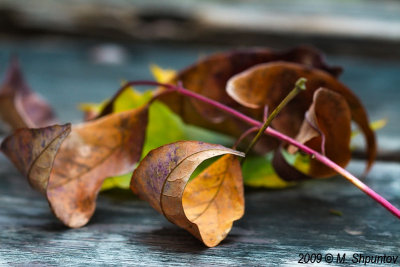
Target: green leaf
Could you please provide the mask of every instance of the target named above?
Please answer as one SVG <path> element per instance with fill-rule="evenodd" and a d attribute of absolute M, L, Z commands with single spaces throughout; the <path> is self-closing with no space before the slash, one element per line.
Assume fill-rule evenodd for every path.
<path fill-rule="evenodd" d="M 151 98 L 153 94 L 153 91 L 149 90 L 142 93 L 137 91 L 132 88 L 127 88 L 129 89 L 124 90 L 114 103 L 114 112 L 120 112 L 128 110 L 139 107 L 148 102 Z M 108 102 L 108 99 L 100 103 L 84 103 L 80 104 L 78 108 L 86 113 L 97 114 L 101 111 Z"/>
<path fill-rule="evenodd" d="M 146 135 L 146 139 L 142 155 L 142 158 L 151 150 L 161 146 L 165 144 L 172 143 L 181 140 L 188 140 L 188 136 L 185 129 L 185 126 L 181 119 L 175 114 L 165 105 L 159 101 L 155 101 L 150 107 L 149 114 L 149 122 Z"/>
<path fill-rule="evenodd" d="M 222 134 L 217 133 L 194 126 L 186 125 L 179 116 L 174 113 L 164 104 L 158 101 L 154 101 L 149 108 L 149 121 L 146 132 L 146 138 L 141 158 L 145 157 L 149 151 L 163 145 L 181 140 L 195 140 L 212 143 L 228 144 L 232 144 L 232 138 Z M 120 112 L 136 108 L 146 103 L 151 99 L 153 91 L 146 91 L 142 93 L 131 88 L 126 90 L 119 96 L 115 102 L 115 106 L 114 112 Z M 107 178 L 102 186 L 102 190 L 107 190 L 115 187 L 128 189 L 132 172 L 121 176 Z M 88 113 L 98 113 L 107 101 L 97 104 L 83 104 L 79 107 Z"/>
<path fill-rule="evenodd" d="M 275 171 L 272 164 L 273 152 L 271 152 L 263 156 L 258 156 L 250 155 L 246 160 L 243 165 L 243 171 L 244 185 L 252 187 L 262 187 L 275 189 L 279 189 L 289 187 L 298 184 L 294 182 L 288 182 L 280 178 Z M 282 150 L 282 153 L 286 161 L 300 171 L 307 173 L 306 172 L 310 165 L 310 160 L 309 156 L 300 153 L 290 154 L 286 150 Z"/>
<path fill-rule="evenodd" d="M 188 139 L 184 125 L 180 118 L 171 111 L 161 102 L 156 101 L 151 104 L 149 111 L 149 121 L 146 132 L 146 137 L 141 158 L 147 155 L 149 151 L 165 144 Z M 119 112 L 131 109 L 144 104 L 149 101 L 152 95 L 152 91 L 148 91 L 141 93 L 134 90 L 127 90 L 115 101 L 115 112 Z M 132 173 L 125 174 L 127 175 L 107 178 L 103 185 L 102 190 L 110 189 L 115 187 L 128 189 Z"/>
<path fill-rule="evenodd" d="M 384 119 L 381 119 L 370 122 L 370 124 L 369 124 L 371 129 L 376 132 L 376 131 L 380 130 L 386 126 L 388 121 L 388 119 L 386 118 L 382 118 Z M 352 131 L 352 133 L 351 137 L 353 138 L 357 136 L 361 133 L 359 129 Z"/>
<path fill-rule="evenodd" d="M 114 188 L 121 188 L 125 189 L 129 188 L 131 179 L 132 173 L 128 173 L 120 176 L 111 177 L 106 179 L 103 183 L 101 190 L 103 191 L 108 190 Z"/>
<path fill-rule="evenodd" d="M 150 70 L 153 76 L 157 82 L 163 83 L 167 83 L 171 81 L 176 75 L 177 72 L 175 70 L 171 69 L 164 69 L 155 64 L 151 64 L 150 66 Z"/>
<path fill-rule="evenodd" d="M 289 187 L 295 185 L 294 183 L 287 182 L 283 180 L 278 176 L 273 168 L 272 163 L 272 153 L 269 153 L 264 156 L 255 156 L 251 155 L 247 157 L 242 167 L 244 182 L 245 186 L 258 187 L 274 188 L 276 189 Z"/>

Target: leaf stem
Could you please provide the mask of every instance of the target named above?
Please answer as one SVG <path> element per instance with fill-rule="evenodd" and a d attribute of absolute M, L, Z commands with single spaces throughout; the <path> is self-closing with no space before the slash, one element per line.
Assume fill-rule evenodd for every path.
<path fill-rule="evenodd" d="M 265 133 L 297 147 L 304 152 L 337 172 L 358 188 L 377 202 L 385 208 L 395 216 L 400 219 L 400 210 L 394 206 L 384 198 L 370 188 L 356 177 L 340 166 L 325 156 L 310 148 L 298 142 L 292 138 L 281 133 L 269 127 L 265 129 Z M 174 86 L 174 85 L 148 81 L 136 81 L 130 82 L 126 85 L 128 87 L 134 85 L 145 85 L 162 86 L 171 90 L 171 92 L 175 91 L 181 94 L 195 99 L 211 105 L 255 127 L 262 127 L 263 123 L 245 115 L 219 102 L 193 92 L 186 89 L 181 86 Z M 158 96 L 154 96 L 155 99 Z"/>
<path fill-rule="evenodd" d="M 267 128 L 271 123 L 273 120 L 288 103 L 300 92 L 306 90 L 306 88 L 305 84 L 307 80 L 305 78 L 301 78 L 296 81 L 294 88 L 291 91 L 280 103 L 267 118 L 267 119 L 247 148 L 245 152 L 246 156 L 264 133 Z"/>
<path fill-rule="evenodd" d="M 243 133 L 241 135 L 236 141 L 232 147 L 233 149 L 237 149 L 236 148 L 243 140 L 244 139 L 250 134 L 254 132 L 257 132 L 259 129 L 259 127 L 252 127 L 250 128 Z M 243 160 L 243 159 L 247 157 L 242 157 L 241 159 Z"/>

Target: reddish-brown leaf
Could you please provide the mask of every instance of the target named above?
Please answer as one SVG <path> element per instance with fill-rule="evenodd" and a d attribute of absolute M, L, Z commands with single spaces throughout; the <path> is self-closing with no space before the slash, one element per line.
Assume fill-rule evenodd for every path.
<path fill-rule="evenodd" d="M 342 68 L 328 66 L 324 61 L 319 51 L 311 47 L 301 46 L 290 50 L 279 52 L 268 49 L 254 49 L 215 54 L 205 58 L 197 63 L 179 72 L 171 82 L 176 84 L 181 81 L 185 88 L 213 99 L 238 110 L 259 120 L 262 120 L 262 112 L 257 111 L 241 106 L 228 95 L 225 90 L 227 81 L 234 75 L 246 70 L 251 67 L 261 63 L 280 61 L 296 62 L 308 66 L 322 69 L 329 72 L 335 76 L 340 74 Z M 188 99 L 177 94 L 169 94 L 161 98 L 174 112 L 181 116 L 186 123 L 192 124 L 236 136 L 240 136 L 249 126 L 236 119 L 229 117 L 218 109 L 193 99 Z M 270 142 L 275 143 L 274 139 Z M 161 87 L 160 90 L 166 90 Z"/>
<path fill-rule="evenodd" d="M 324 153 L 327 157 L 335 162 L 343 168 L 347 165 L 351 158 L 350 142 L 351 136 L 351 111 L 344 97 L 339 94 L 324 88 L 320 88 L 314 94 L 313 102 L 306 115 L 299 132 L 296 137 L 296 140 L 319 152 Z M 312 177 L 319 178 L 328 177 L 336 174 L 335 171 L 318 161 L 311 159 L 309 168 L 306 174 Z M 278 164 L 274 159 L 274 168 L 284 179 L 286 175 L 282 175 L 282 171 L 288 172 L 286 164 Z M 293 153 L 297 151 L 296 147 L 289 146 L 289 152 Z M 284 160 L 281 156 L 279 159 Z M 287 170 L 280 170 L 283 168 Z"/>
<path fill-rule="evenodd" d="M 274 120 L 271 125 L 278 130 L 287 135 L 294 137 L 298 134 L 304 117 L 304 114 L 312 103 L 314 93 L 318 88 L 323 87 L 338 93 L 342 95 L 345 99 L 350 108 L 352 118 L 358 125 L 366 138 L 368 158 L 368 170 L 376 157 L 376 144 L 374 132 L 370 129 L 367 114 L 362 104 L 355 94 L 348 88 L 326 72 L 316 69 L 305 67 L 299 64 L 283 62 L 276 62 L 274 63 L 260 64 L 241 73 L 231 78 L 227 86 L 227 90 L 228 94 L 242 105 L 260 110 L 266 105 L 272 111 L 292 89 L 296 81 L 301 77 L 307 78 L 307 90 L 301 93 L 283 109 L 279 115 Z"/>
<path fill-rule="evenodd" d="M 242 217 L 244 210 L 243 185 L 240 164 L 235 156 L 244 156 L 243 153 L 217 145 L 193 141 L 182 141 L 160 147 L 150 152 L 142 161 L 133 174 L 131 184 L 132 190 L 173 223 L 188 231 L 200 240 L 207 246 L 212 247 L 220 243 L 226 236 L 230 230 L 234 221 Z M 225 154 L 231 154 L 222 157 L 211 165 L 190 182 L 188 183 L 190 176 L 200 163 L 209 158 Z"/>
<path fill-rule="evenodd" d="M 14 129 L 27 127 L 30 128 L 36 128 L 48 126 L 55 123 L 55 116 L 51 107 L 37 94 L 31 91 L 24 79 L 17 60 L 18 59 L 14 58 L 12 60 L 4 81 L 0 88 L 0 120 L 4 122 L 8 128 Z"/>
<path fill-rule="evenodd" d="M 38 129 L 21 129 L 3 141 L 1 149 L 11 160 L 23 174 L 27 175 L 30 182 L 35 188 L 45 194 L 54 213 L 64 224 L 70 227 L 80 227 L 86 224 L 94 212 L 98 193 L 104 180 L 108 177 L 127 173 L 133 169 L 134 165 L 140 158 L 145 136 L 145 132 L 148 118 L 148 105 L 144 107 L 124 112 L 111 114 L 100 119 L 73 126 L 71 131 L 69 125 L 61 126 L 54 126 Z"/>

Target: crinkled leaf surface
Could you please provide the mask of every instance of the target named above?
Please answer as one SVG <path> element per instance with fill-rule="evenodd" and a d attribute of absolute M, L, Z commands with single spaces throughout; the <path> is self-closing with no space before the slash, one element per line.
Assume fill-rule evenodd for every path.
<path fill-rule="evenodd" d="M 70 123 L 65 125 L 59 125 L 49 126 L 44 128 L 32 129 L 25 128 L 17 129 L 14 134 L 4 139 L 1 145 L 1 151 L 8 156 L 10 160 L 20 172 L 28 178 L 28 180 L 33 187 L 45 195 L 46 193 L 49 177 L 56 155 L 62 143 L 71 131 L 71 127 Z"/>
<path fill-rule="evenodd" d="M 31 90 L 24 79 L 17 59 L 13 58 L 7 71 L 5 79 L 0 88 L 0 120 L 4 122 L 8 128 L 15 129 L 26 127 L 31 128 L 43 127 L 51 125 L 55 123 L 56 119 L 53 111 L 49 104 L 38 95 Z"/>
<path fill-rule="evenodd" d="M 280 113 L 274 120 L 271 125 L 279 131 L 294 138 L 298 134 L 305 114 L 312 102 L 314 93 L 318 88 L 323 87 L 333 91 L 342 95 L 345 99 L 350 108 L 352 118 L 358 125 L 366 138 L 368 158 L 368 169 L 372 164 L 376 155 L 376 145 L 375 136 L 369 125 L 367 113 L 362 104 L 355 94 L 348 88 L 326 72 L 316 69 L 306 67 L 298 64 L 283 62 L 277 62 L 273 63 L 260 64 L 241 73 L 231 78 L 227 85 L 227 91 L 230 96 L 243 105 L 251 108 L 260 109 L 267 105 L 270 110 L 273 110 L 292 89 L 295 83 L 299 78 L 304 77 L 307 79 L 307 90 L 298 95 L 295 100 L 291 101 Z"/>
<path fill-rule="evenodd" d="M 131 185 L 132 190 L 173 223 L 185 229 L 203 242 L 206 246 L 213 247 L 223 240 L 232 227 L 232 222 L 238 219 L 243 215 L 244 207 L 242 176 L 239 162 L 234 155 L 244 157 L 243 153 L 217 145 L 195 141 L 182 141 L 163 146 L 151 151 L 140 163 L 138 167 L 133 173 Z M 195 169 L 206 159 L 225 154 L 229 154 L 216 161 L 201 173 L 188 184 L 188 180 Z"/>
<path fill-rule="evenodd" d="M 94 213 L 97 196 L 103 182 L 107 177 L 126 173 L 132 170 L 135 164 L 140 158 L 144 141 L 148 115 L 148 105 L 139 108 L 109 115 L 99 119 L 74 126 L 67 137 L 69 126 L 55 126 L 39 129 L 26 129 L 18 131 L 13 135 L 4 140 L 2 144 L 2 150 L 27 177 L 31 183 L 36 188 L 45 194 L 54 213 L 64 224 L 70 227 L 79 227 L 85 225 Z M 22 149 L 14 149 L 18 146 Z"/>

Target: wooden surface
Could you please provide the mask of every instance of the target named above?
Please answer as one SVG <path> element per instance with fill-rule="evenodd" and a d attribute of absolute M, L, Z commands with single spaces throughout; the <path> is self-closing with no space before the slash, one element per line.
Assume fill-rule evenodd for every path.
<path fill-rule="evenodd" d="M 264 45 L 274 45 L 280 47 L 285 47 L 311 40 L 325 49 L 337 53 L 377 55 L 400 59 L 400 2 L 395 0 L 348 0 L 344 1 L 332 0 L 304 0 L 300 1 L 290 0 L 236 0 L 232 1 L 220 0 L 161 0 L 62 0 L 58 1 L 38 0 L 33 1 L 19 0 L 0 0 L 0 34 L 10 34 L 23 37 L 30 36 L 52 35 L 90 37 L 135 41 L 140 40 L 176 41 L 209 44 Z M 348 45 L 349 41 L 357 46 Z"/>
<path fill-rule="evenodd" d="M 216 248 L 207 249 L 187 232 L 176 227 L 155 211 L 146 203 L 138 199 L 128 191 L 115 190 L 102 193 L 99 197 L 96 213 L 88 225 L 80 229 L 67 229 L 53 216 L 45 199 L 30 188 L 25 178 L 1 155 L 0 160 L 0 266 L 58 266 L 62 265 L 79 266 L 85 265 L 182 266 L 207 266 L 214 265 L 225 266 L 252 265 L 269 266 L 273 265 L 292 266 L 298 263 L 300 253 L 342 254 L 346 252 L 348 265 L 359 266 L 351 263 L 351 254 L 356 253 L 400 256 L 400 224 L 398 220 L 342 178 L 307 182 L 297 187 L 283 190 L 246 189 L 246 212 L 244 217 L 235 223 L 230 235 Z M 0 47 L 1 72 L 10 51 L 19 52 L 24 70 L 31 85 L 52 102 L 63 121 L 79 121 L 80 113 L 74 109 L 79 101 L 100 100 L 113 92 L 122 78 L 149 78 L 147 67 L 149 63 L 158 63 L 165 67 L 181 67 L 193 61 L 200 55 L 217 49 L 206 47 L 169 47 L 153 45 L 133 45 L 126 50 L 128 61 L 115 65 L 94 64 L 91 60 L 91 49 L 100 45 L 96 43 L 3 42 Z M 398 108 L 399 92 L 395 84 L 399 78 L 396 74 L 399 64 L 395 62 L 372 61 L 364 58 L 335 58 L 329 59 L 344 64 L 347 69 L 343 78 L 360 95 L 375 118 L 389 117 L 389 126 L 379 134 L 385 148 L 394 148 L 399 144 Z M 365 181 L 394 204 L 400 207 L 400 163 L 377 163 Z M 353 162 L 348 169 L 359 176 L 364 166 L 362 162 Z M 312 266 L 344 266 L 336 263 L 330 264 L 323 262 Z M 330 213 L 331 208 L 344 214 L 338 217 Z M 380 92 L 375 85 L 381 85 Z"/>
<path fill-rule="evenodd" d="M 252 265 L 270 266 L 280 264 L 292 267 L 299 259 L 299 253 L 333 253 L 346 253 L 350 255 L 354 253 L 400 255 L 400 225 L 399 221 L 346 182 L 339 178 L 324 181 L 308 182 L 296 188 L 272 191 L 246 189 L 246 214 L 242 219 L 235 223 L 233 229 L 227 238 L 218 247 L 207 249 L 188 233 L 171 224 L 147 204 L 128 192 L 117 190 L 104 193 L 100 195 L 96 212 L 90 223 L 81 229 L 67 229 L 53 217 L 44 198 L 29 187 L 25 179 L 1 156 L 0 163 L 0 266 L 9 265 L 28 266 L 35 265 L 81 265 L 90 264 L 158 266 L 184 266 L 191 265 L 200 266 L 221 265 L 225 266 Z M 400 165 L 377 164 L 366 182 L 398 206 L 400 205 L 398 173 L 400 173 Z M 344 215 L 338 216 L 330 214 L 329 209 L 340 210 Z"/>

